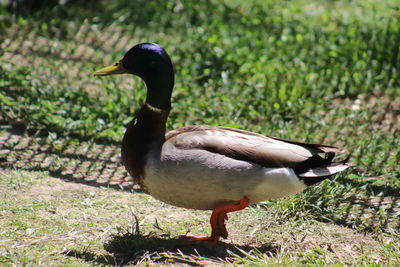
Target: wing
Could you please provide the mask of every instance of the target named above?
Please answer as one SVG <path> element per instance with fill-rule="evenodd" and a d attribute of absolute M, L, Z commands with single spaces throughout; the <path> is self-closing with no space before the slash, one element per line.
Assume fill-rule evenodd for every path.
<path fill-rule="evenodd" d="M 337 148 L 331 146 L 294 142 L 262 135 L 242 130 L 224 127 L 202 126 L 192 126 L 171 131 L 166 134 L 166 142 L 170 142 L 182 149 L 201 149 L 220 154 L 234 159 L 252 162 L 268 168 L 297 167 L 296 173 L 301 173 L 306 171 L 312 167 L 324 167 L 331 163 L 335 152 L 339 152 Z"/>

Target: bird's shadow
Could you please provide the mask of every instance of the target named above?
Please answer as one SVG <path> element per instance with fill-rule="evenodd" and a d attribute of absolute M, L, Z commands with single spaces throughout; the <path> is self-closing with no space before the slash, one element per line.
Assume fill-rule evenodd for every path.
<path fill-rule="evenodd" d="M 69 256 L 79 258 L 94 264 L 119 266 L 127 264 L 137 264 L 143 261 L 149 260 L 153 262 L 183 263 L 195 266 L 202 265 L 206 263 L 213 264 L 219 263 L 226 264 L 233 261 L 234 256 L 244 257 L 255 250 L 258 252 L 272 256 L 277 253 L 279 247 L 269 244 L 264 244 L 260 246 L 241 245 L 237 245 L 221 242 L 214 246 L 208 244 L 203 242 L 192 242 L 186 239 L 180 238 L 172 238 L 167 235 L 163 236 L 159 236 L 153 233 L 142 235 L 137 233 L 125 232 L 127 233 L 113 235 L 104 243 L 104 249 L 108 252 L 102 255 L 87 251 L 71 250 L 65 255 Z"/>

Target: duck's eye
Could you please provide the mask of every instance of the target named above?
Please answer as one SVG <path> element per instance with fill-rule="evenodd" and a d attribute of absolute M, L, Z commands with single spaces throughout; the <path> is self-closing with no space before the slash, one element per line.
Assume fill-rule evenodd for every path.
<path fill-rule="evenodd" d="M 113 65 L 117 66 L 121 63 L 119 62 L 117 62 Z"/>

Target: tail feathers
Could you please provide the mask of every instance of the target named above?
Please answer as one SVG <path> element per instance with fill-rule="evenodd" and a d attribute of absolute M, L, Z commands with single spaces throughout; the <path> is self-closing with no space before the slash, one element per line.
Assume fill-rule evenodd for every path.
<path fill-rule="evenodd" d="M 302 177 L 323 177 L 327 176 L 328 177 L 337 173 L 345 170 L 350 167 L 351 167 L 351 165 L 344 163 L 336 162 L 324 167 L 318 167 L 310 169 L 307 171 L 303 173 L 297 174 L 297 176 Z"/>
<path fill-rule="evenodd" d="M 303 180 L 306 185 L 311 185 L 319 182 L 335 174 L 343 171 L 352 166 L 346 162 L 349 160 L 350 156 L 343 160 L 339 162 L 334 162 L 332 161 L 335 155 L 332 151 L 325 154 L 325 158 L 323 158 L 318 155 L 313 156 L 299 165 L 293 168 L 297 176 L 302 180 Z"/>

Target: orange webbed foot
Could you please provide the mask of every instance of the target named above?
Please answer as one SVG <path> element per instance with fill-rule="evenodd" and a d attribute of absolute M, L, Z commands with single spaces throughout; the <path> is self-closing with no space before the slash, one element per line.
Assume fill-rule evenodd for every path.
<path fill-rule="evenodd" d="M 249 205 L 249 200 L 247 197 L 243 197 L 238 203 L 234 204 L 227 204 L 216 206 L 213 210 L 210 220 L 212 231 L 211 236 L 207 237 L 199 236 L 188 233 L 181 237 L 188 238 L 190 241 L 195 242 L 204 241 L 209 243 L 210 245 L 214 245 L 218 243 L 218 242 L 221 237 L 225 239 L 228 237 L 228 233 L 226 229 L 225 222 L 228 218 L 227 213 L 241 210 L 245 208 Z"/>
<path fill-rule="evenodd" d="M 209 245 L 213 246 L 217 244 L 219 240 L 220 237 L 218 236 L 212 236 L 208 237 L 204 236 L 200 236 L 189 233 L 186 234 L 179 237 L 183 238 L 188 239 L 189 242 L 207 242 Z"/>

